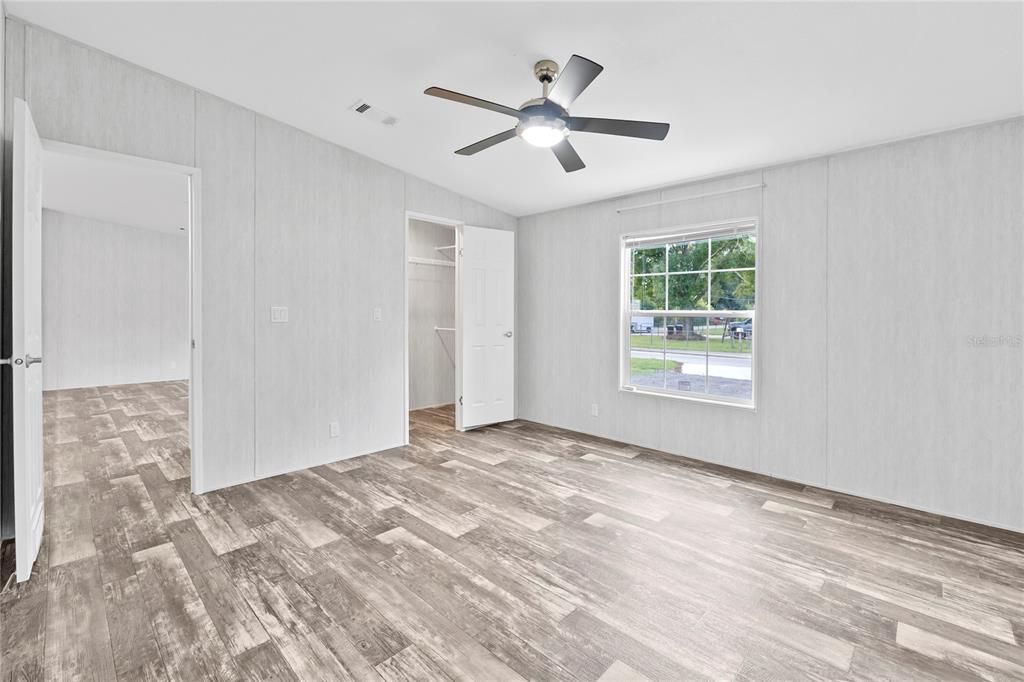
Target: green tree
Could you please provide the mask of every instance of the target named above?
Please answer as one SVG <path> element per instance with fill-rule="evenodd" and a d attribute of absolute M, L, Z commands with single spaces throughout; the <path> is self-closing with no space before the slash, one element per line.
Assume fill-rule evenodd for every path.
<path fill-rule="evenodd" d="M 711 269 L 754 268 L 756 255 L 756 237 L 752 235 L 743 235 L 743 236 L 712 240 L 711 245 Z"/>
<path fill-rule="evenodd" d="M 742 268 L 754 268 L 756 259 L 756 237 L 752 235 L 742 235 L 734 237 L 694 240 L 633 250 L 631 266 L 634 275 L 632 298 L 641 310 L 744 310 L 754 308 L 755 279 L 753 270 L 736 270 Z M 674 335 L 689 339 L 704 339 L 698 328 L 708 324 L 705 318 L 678 318 L 673 321 Z M 713 272 L 717 270 L 732 270 L 729 272 Z"/>
<path fill-rule="evenodd" d="M 711 308 L 721 310 L 741 310 L 752 309 L 754 304 L 755 278 L 753 270 L 733 272 L 714 272 L 711 277 Z M 712 270 L 743 268 L 754 268 L 756 261 L 756 237 L 752 235 L 712 240 L 710 261 Z"/>
<path fill-rule="evenodd" d="M 633 278 L 633 288 L 632 297 L 634 302 L 639 302 L 641 310 L 652 310 L 663 309 L 665 305 L 665 275 L 655 275 L 653 276 L 641 276 Z"/>

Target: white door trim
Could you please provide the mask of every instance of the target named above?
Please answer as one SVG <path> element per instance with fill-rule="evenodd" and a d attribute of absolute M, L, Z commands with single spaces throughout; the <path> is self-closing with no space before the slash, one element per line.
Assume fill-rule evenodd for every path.
<path fill-rule="evenodd" d="M 43 152 L 55 153 L 116 163 L 127 164 L 143 169 L 156 169 L 188 176 L 190 217 L 187 233 L 189 253 L 188 266 L 189 312 L 189 337 L 191 342 L 189 388 L 189 431 L 192 493 L 200 494 L 207 491 L 202 476 L 203 467 L 197 465 L 203 458 L 202 389 L 202 357 L 201 252 L 201 171 L 197 168 L 52 140 L 42 139 Z"/>
<path fill-rule="evenodd" d="M 409 425 L 410 399 L 409 383 L 410 379 L 409 362 L 410 353 L 409 344 L 409 242 L 410 220 L 418 220 L 448 227 L 458 233 L 464 222 L 458 220 L 439 217 L 413 211 L 406 210 L 403 250 L 404 296 L 404 402 L 403 422 L 404 426 L 404 445 L 410 444 Z M 456 265 L 456 306 L 458 306 L 458 269 Z M 458 396 L 456 396 L 456 410 L 458 416 Z M 456 361 L 456 373 L 459 365 Z"/>

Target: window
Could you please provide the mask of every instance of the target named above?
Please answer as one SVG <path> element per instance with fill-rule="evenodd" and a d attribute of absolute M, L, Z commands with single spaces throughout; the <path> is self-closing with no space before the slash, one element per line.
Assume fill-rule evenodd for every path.
<path fill-rule="evenodd" d="M 753 352 L 755 341 L 756 261 L 757 244 L 756 221 L 745 221 L 664 233 L 623 238 L 623 256 L 622 389 L 753 405 Z"/>

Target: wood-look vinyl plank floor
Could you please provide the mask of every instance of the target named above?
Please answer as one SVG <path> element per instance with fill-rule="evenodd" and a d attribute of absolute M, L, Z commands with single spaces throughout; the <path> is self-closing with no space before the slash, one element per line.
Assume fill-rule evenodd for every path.
<path fill-rule="evenodd" d="M 45 402 L 47 513 L 44 545 L 31 580 L 0 593 L 0 680 L 552 680 L 867 680 L 1024 679 L 1024 536 L 761 477 L 533 423 L 514 422 L 467 433 L 454 432 L 450 407 L 411 414 L 411 445 L 199 496 L 189 493 L 186 383 L 166 382 L 47 392 Z"/>

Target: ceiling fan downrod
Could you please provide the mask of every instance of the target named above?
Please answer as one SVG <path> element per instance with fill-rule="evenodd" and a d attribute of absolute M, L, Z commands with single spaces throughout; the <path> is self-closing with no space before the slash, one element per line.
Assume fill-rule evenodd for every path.
<path fill-rule="evenodd" d="M 547 98 L 551 85 L 557 77 L 559 70 L 559 65 L 552 60 L 545 59 L 537 62 L 534 67 L 534 75 L 542 83 L 543 98 Z"/>

